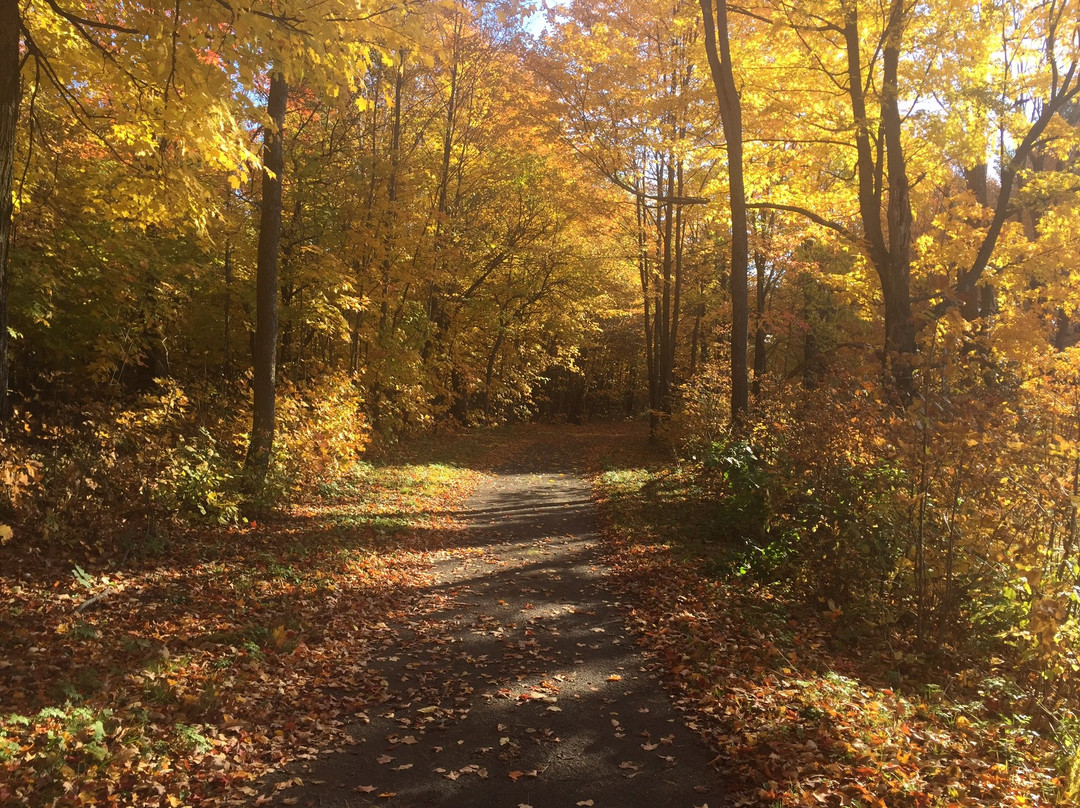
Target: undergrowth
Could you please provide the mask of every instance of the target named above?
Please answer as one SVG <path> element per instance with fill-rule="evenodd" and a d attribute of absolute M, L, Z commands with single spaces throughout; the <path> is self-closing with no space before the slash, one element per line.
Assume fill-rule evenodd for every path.
<path fill-rule="evenodd" d="M 1077 446 L 1067 438 L 1077 416 L 1064 387 L 1048 374 L 1041 385 L 992 400 L 934 388 L 905 410 L 884 403 L 860 381 L 837 379 L 832 387 L 786 390 L 734 431 L 717 422 L 712 392 L 690 387 L 675 432 L 681 437 L 676 455 L 664 467 L 609 471 L 597 478 L 618 566 L 653 646 L 704 718 L 699 724 L 733 769 L 744 774 L 754 798 L 785 805 L 854 804 L 911 806 L 1073 804 L 1080 792 L 1080 736 L 1076 717 L 1078 609 L 1074 502 L 1062 493 L 1074 482 Z"/>

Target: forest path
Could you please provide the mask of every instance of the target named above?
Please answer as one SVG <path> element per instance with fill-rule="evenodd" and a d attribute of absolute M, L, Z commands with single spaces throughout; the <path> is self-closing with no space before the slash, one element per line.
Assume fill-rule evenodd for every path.
<path fill-rule="evenodd" d="M 625 627 L 617 600 L 605 587 L 606 569 L 598 549 L 596 511 L 588 481 L 577 473 L 584 448 L 572 440 L 545 441 L 541 432 L 527 446 L 514 446 L 517 458 L 483 481 L 467 504 L 468 529 L 456 544 L 433 553 L 432 583 L 424 594 L 427 607 L 393 630 L 392 638 L 373 651 L 369 664 L 386 680 L 385 701 L 369 709 L 370 722 L 351 728 L 356 743 L 292 768 L 304 785 L 280 793 L 283 804 L 318 806 L 482 806 L 494 808 L 594 806 L 600 808 L 720 806 L 724 792 L 706 749 L 683 725 L 670 700 Z"/>

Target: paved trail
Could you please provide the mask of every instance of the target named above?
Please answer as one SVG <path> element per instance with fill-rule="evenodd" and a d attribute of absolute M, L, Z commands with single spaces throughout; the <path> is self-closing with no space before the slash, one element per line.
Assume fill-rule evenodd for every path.
<path fill-rule="evenodd" d="M 567 468 L 536 447 L 529 471 L 507 470 L 485 481 L 470 500 L 467 515 L 472 528 L 462 546 L 437 554 L 431 595 L 432 610 L 395 632 L 396 640 L 376 651 L 370 662 L 387 680 L 388 700 L 370 711 L 370 723 L 353 728 L 356 745 L 313 761 L 299 773 L 306 785 L 282 793 L 293 804 L 317 806 L 482 806 L 486 808 L 572 808 L 583 805 L 602 808 L 722 806 L 724 789 L 710 765 L 708 751 L 687 731 L 624 628 L 618 604 L 604 588 L 605 569 L 597 556 L 594 507 L 587 482 L 572 473 L 541 469 Z"/>

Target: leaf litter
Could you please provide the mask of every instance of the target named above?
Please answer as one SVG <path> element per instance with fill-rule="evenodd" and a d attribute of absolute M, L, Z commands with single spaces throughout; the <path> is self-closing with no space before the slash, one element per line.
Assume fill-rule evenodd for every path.
<path fill-rule="evenodd" d="M 148 558 L 119 569 L 85 564 L 87 581 L 66 575 L 61 564 L 29 566 L 29 578 L 2 575 L 0 704 L 6 717 L 0 721 L 0 801 L 31 805 L 178 805 L 300 804 L 312 790 L 339 786 L 307 768 L 319 760 L 370 746 L 372 768 L 393 774 L 393 781 L 371 777 L 350 783 L 348 792 L 381 803 L 398 800 L 425 771 L 454 787 L 497 780 L 509 785 L 553 778 L 548 767 L 597 763 L 559 750 L 573 737 L 581 707 L 568 714 L 563 698 L 605 709 L 631 698 L 625 712 L 652 723 L 669 721 L 653 702 L 632 702 L 653 685 L 622 669 L 628 653 L 616 629 L 617 607 L 610 598 L 580 604 L 557 588 L 578 585 L 562 567 L 527 585 L 524 570 L 538 558 L 558 559 L 578 541 L 571 535 L 539 539 L 513 563 L 464 540 L 456 512 L 479 474 L 460 472 L 430 486 L 378 485 L 360 497 L 308 502 L 281 518 L 223 532 L 177 535 L 166 559 Z M 468 621 L 470 604 L 484 603 L 484 583 L 435 588 L 430 566 L 436 557 L 460 564 L 471 562 L 509 576 L 516 596 Z M 446 733 L 501 700 L 515 709 L 490 727 L 491 740 L 479 747 L 444 739 L 432 746 L 429 733 Z M 619 721 L 608 722 L 607 739 L 647 753 Z M 617 776 L 663 771 L 675 756 L 651 764 L 647 754 Z M 82 612 L 88 587 L 111 587 L 109 598 Z M 497 652 L 469 653 L 461 636 L 484 638 Z M 593 669 L 593 659 L 619 658 L 620 672 Z M 389 753 L 371 745 L 374 724 L 390 726 L 380 737 Z M 408 657 L 399 650 L 418 641 L 426 656 Z M 594 561 L 585 567 L 590 581 L 604 574 Z M 559 474 L 535 485 L 560 485 Z M 417 514 L 406 523 L 393 521 L 402 513 Z M 530 456 L 520 445 L 504 450 Z"/>

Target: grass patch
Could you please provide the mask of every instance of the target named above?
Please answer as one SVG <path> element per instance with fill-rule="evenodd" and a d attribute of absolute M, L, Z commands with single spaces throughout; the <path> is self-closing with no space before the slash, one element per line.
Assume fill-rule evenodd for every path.
<path fill-rule="evenodd" d="M 610 470 L 599 475 L 598 484 L 608 517 L 621 532 L 667 545 L 678 558 L 695 563 L 706 576 L 722 576 L 738 568 L 741 559 L 756 548 L 740 536 L 732 533 L 727 511 L 722 503 L 702 482 L 702 475 L 694 468 L 638 468 Z"/>

